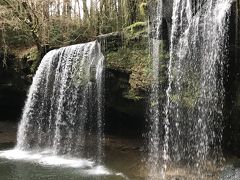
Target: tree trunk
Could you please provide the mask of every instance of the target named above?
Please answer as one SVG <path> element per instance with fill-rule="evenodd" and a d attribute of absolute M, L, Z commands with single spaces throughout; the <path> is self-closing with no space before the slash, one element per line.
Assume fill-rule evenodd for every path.
<path fill-rule="evenodd" d="M 82 0 L 83 4 L 83 5 L 84 19 L 87 20 L 89 20 L 89 14 L 87 5 L 86 0 Z"/>

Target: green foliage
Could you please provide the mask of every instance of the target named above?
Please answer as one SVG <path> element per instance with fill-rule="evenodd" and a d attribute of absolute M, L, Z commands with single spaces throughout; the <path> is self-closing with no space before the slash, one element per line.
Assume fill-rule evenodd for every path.
<path fill-rule="evenodd" d="M 149 89 L 152 79 L 152 74 L 151 76 L 152 68 L 152 64 L 150 56 L 149 48 L 147 43 L 148 39 L 147 24 L 144 22 L 138 22 L 129 26 L 124 29 L 124 41 L 123 46 L 116 51 L 107 52 L 106 56 L 106 62 L 107 68 L 116 69 L 120 71 L 127 72 L 130 74 L 130 78 L 129 82 L 131 87 L 129 91 L 125 96 L 125 97 L 130 99 L 137 100 L 141 99 L 144 92 L 145 92 Z M 167 79 L 165 73 L 168 70 L 166 65 L 169 58 L 168 51 L 162 50 L 159 56 L 159 60 L 161 61 L 160 72 L 164 72 L 160 75 L 160 83 L 166 83 Z M 164 42 L 161 42 L 161 47 L 164 47 Z"/>
<path fill-rule="evenodd" d="M 4 38 L 2 32 L 0 35 L 0 42 L 6 41 L 5 42 L 9 49 L 18 48 L 23 46 L 28 47 L 33 45 L 34 43 L 32 38 L 27 31 L 22 30 L 18 29 L 13 29 L 15 28 L 6 25 L 5 27 L 4 25 Z M 1 43 L 0 47 L 4 45 L 4 43 Z"/>
<path fill-rule="evenodd" d="M 125 28 L 124 31 L 131 36 L 133 35 L 133 36 L 137 34 L 138 35 L 141 33 L 146 32 L 147 26 L 147 22 L 137 22 Z"/>
<path fill-rule="evenodd" d="M 25 55 L 28 57 L 26 57 L 28 61 L 36 61 L 38 57 L 38 51 L 36 47 L 32 47 L 34 48 L 29 49 L 29 52 Z"/>
<path fill-rule="evenodd" d="M 147 5 L 148 7 L 147 3 L 141 3 L 140 6 L 140 14 L 145 17 L 147 14 L 147 7 L 148 9 Z"/>
<path fill-rule="evenodd" d="M 32 74 L 34 74 L 35 71 L 38 65 L 39 58 L 41 58 L 38 50 L 36 46 L 33 46 L 33 47 L 25 49 L 20 49 L 15 51 L 15 54 L 18 54 L 17 59 L 19 59 L 19 61 L 23 61 L 27 63 L 29 65 L 29 69 Z"/>
<path fill-rule="evenodd" d="M 81 12 L 75 11 L 78 7 L 71 6 L 70 1 L 64 1 L 62 5 L 58 6 L 59 1 L 36 1 L 32 4 L 30 1 L 12 0 L 3 0 L 4 3 L 0 3 L 0 10 L 3 10 L 0 14 L 0 24 L 5 26 L 6 44 L 11 50 L 18 52 L 21 47 L 25 53 L 24 57 L 31 63 L 31 71 L 34 72 L 39 63 L 40 55 L 42 54 L 42 50 L 46 45 L 50 47 L 58 47 L 95 40 L 99 34 L 108 33 L 119 31 L 123 31 L 125 40 L 124 45 L 118 52 L 118 54 L 112 52 L 108 55 L 110 59 L 116 59 L 113 61 L 109 61 L 112 67 L 116 66 L 127 71 L 137 71 L 135 69 L 140 68 L 144 69 L 149 62 L 148 51 L 146 47 L 146 39 L 148 35 L 144 14 L 140 13 L 147 7 L 145 1 L 127 0 L 116 1 L 114 0 L 100 0 L 99 9 L 95 6 L 96 1 L 92 1 L 91 7 L 87 7 L 91 10 L 89 12 L 85 5 Z M 25 52 L 25 50 L 32 47 L 37 47 L 33 49 L 40 52 Z M 54 12 L 49 11 L 49 7 L 56 8 Z M 141 77 L 146 76 L 147 69 L 141 76 Z M 131 82 L 137 87 L 140 83 Z M 3 38 L 0 36 L 1 43 Z M 139 62 L 145 62 L 142 64 Z M 132 74 L 138 74 L 137 72 Z M 119 53 L 124 55 L 119 55 Z"/>
<path fill-rule="evenodd" d="M 152 64 L 150 56 L 149 48 L 147 43 L 148 39 L 147 25 L 146 22 L 138 22 L 129 26 L 124 29 L 124 42 L 123 46 L 117 51 L 113 51 L 108 53 L 106 58 L 107 60 L 107 64 L 108 68 L 112 68 L 129 72 L 130 74 L 130 79 L 129 81 L 131 88 L 128 93 L 124 96 L 130 99 L 137 100 L 141 99 L 144 92 L 146 93 L 150 86 L 152 79 Z M 166 74 L 167 70 L 167 63 L 169 59 L 169 54 L 166 49 L 164 41 L 161 41 L 159 47 L 161 52 L 159 55 L 160 66 L 159 73 L 160 71 L 160 76 L 159 80 L 161 84 L 166 84 L 167 80 Z"/>
<path fill-rule="evenodd" d="M 182 89 L 181 94 L 178 94 L 175 92 L 174 91 L 172 96 L 171 94 L 171 100 L 176 103 L 178 103 L 184 106 L 185 107 L 190 108 L 194 108 L 199 99 L 200 92 L 199 91 L 200 88 L 198 87 L 200 86 L 199 83 L 200 82 L 199 77 L 198 78 L 194 71 L 191 76 L 187 76 L 185 77 Z"/>
<path fill-rule="evenodd" d="M 131 86 L 130 92 L 124 96 L 130 99 L 139 99 L 143 98 L 139 95 L 139 91 L 146 91 L 149 85 L 150 81 L 150 61 L 148 49 L 140 49 L 132 47 L 123 47 L 118 50 L 119 51 L 113 52 L 109 52 L 106 56 L 106 62 L 107 68 L 120 70 L 121 71 L 131 73 L 129 82 Z"/>
<path fill-rule="evenodd" d="M 96 1 L 93 0 L 89 11 L 85 5 L 80 13 L 76 9 L 78 8 L 76 4 L 69 4 L 71 1 L 64 1 L 61 6 L 58 5 L 59 1 L 51 1 L 51 4 L 47 1 L 36 1 L 34 4 L 29 1 L 11 0 L 3 0 L 0 4 L 0 9 L 3 13 L 0 13 L 0 24 L 3 24 L 6 30 L 6 44 L 12 48 L 24 46 L 25 47 L 30 47 L 36 44 L 39 50 L 41 46 L 48 45 L 55 47 L 84 42 L 95 39 L 97 35 L 118 31 L 125 29 L 133 35 L 137 32 L 140 33 L 139 28 L 143 32 L 146 26 L 146 22 L 136 22 L 144 19 L 140 13 L 140 6 L 143 8 L 147 4 L 143 1 L 129 0 L 114 1 L 116 0 L 99 0 L 100 7 L 95 6 Z M 49 11 L 49 7 L 53 8 L 57 11 L 51 12 Z M 135 23 L 127 28 L 126 27 L 131 23 Z"/>
<path fill-rule="evenodd" d="M 124 95 L 125 98 L 130 99 L 136 101 L 142 100 L 143 98 L 144 97 L 137 94 L 139 93 L 137 93 L 133 90 L 132 89 L 130 90 L 129 91 L 126 95 Z"/>

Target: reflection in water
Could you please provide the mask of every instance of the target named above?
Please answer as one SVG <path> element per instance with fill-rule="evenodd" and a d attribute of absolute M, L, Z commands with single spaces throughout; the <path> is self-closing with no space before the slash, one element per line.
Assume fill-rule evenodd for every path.
<path fill-rule="evenodd" d="M 58 171 L 64 168 L 64 176 L 59 179 L 64 179 L 65 174 L 66 172 L 66 176 L 71 176 L 67 178 L 74 179 L 76 175 L 79 179 L 79 176 L 83 178 L 93 178 L 110 179 L 129 179 L 125 175 L 111 171 L 107 169 L 103 166 L 97 165 L 92 161 L 87 159 L 72 158 L 65 156 L 54 156 L 50 150 L 48 150 L 41 152 L 29 152 L 16 149 L 12 149 L 14 150 L 0 151 L 0 158 L 6 158 L 2 162 L 0 161 L 1 165 L 5 167 L 6 169 L 3 174 L 4 179 L 8 179 L 11 175 L 15 179 L 22 179 L 27 180 L 24 175 L 29 176 L 29 172 L 35 178 L 43 178 L 58 179 L 59 175 Z M 53 173 L 48 174 L 50 169 Z M 27 169 L 22 167 L 27 166 Z M 38 171 L 36 172 L 30 172 L 32 171 Z"/>
<path fill-rule="evenodd" d="M 53 157 L 55 156 L 49 156 L 49 151 L 34 154 L 29 152 L 11 150 L 7 151 L 0 151 L 0 180 L 36 180 L 34 179 L 43 180 L 116 180 L 145 180 L 147 176 L 147 171 L 144 162 L 141 161 L 141 158 L 146 155 L 141 147 L 141 143 L 136 144 L 136 140 L 133 141 L 113 137 L 107 138 L 105 150 L 106 155 L 104 163 L 108 169 L 102 166 L 98 166 L 89 159 L 76 159 L 63 156 Z M 221 173 L 220 180 L 233 180 L 240 179 L 240 175 L 239 162 L 234 159 L 227 164 L 236 164 L 234 165 L 226 165 L 215 172 L 213 168 L 206 173 L 206 179 L 217 179 Z M 168 170 L 166 173 L 166 179 L 196 179 L 196 174 L 183 166 L 179 166 Z M 8 149 L 14 146 L 13 145 L 0 142 L 0 149 Z M 10 159 L 3 158 L 4 156 Z"/>
<path fill-rule="evenodd" d="M 104 174 L 99 174 L 99 170 L 100 169 L 101 173 L 102 171 L 100 168 L 98 169 L 86 170 L 85 171 L 80 169 L 74 168 L 63 168 L 51 166 L 41 166 L 37 164 L 33 163 L 27 163 L 23 161 L 12 161 L 4 159 L 0 159 L 0 172 L 1 176 L 0 179 L 3 180 L 34 180 L 36 179 L 45 180 L 91 180 L 100 179 L 107 180 L 122 180 L 127 179 L 120 174 L 115 175 L 111 174 L 108 175 Z"/>

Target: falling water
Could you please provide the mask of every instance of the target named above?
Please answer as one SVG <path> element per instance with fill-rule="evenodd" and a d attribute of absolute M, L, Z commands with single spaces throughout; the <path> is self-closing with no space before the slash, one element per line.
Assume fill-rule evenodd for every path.
<path fill-rule="evenodd" d="M 183 1 L 175 0 L 173 7 L 173 20 L 169 69 L 169 86 L 167 90 L 167 104 L 165 112 L 167 121 L 171 121 L 170 126 L 171 141 L 167 143 L 173 148 L 167 152 L 173 162 L 187 160 L 199 167 L 203 167 L 211 153 L 218 157 L 221 153 L 220 149 L 222 125 L 221 124 L 223 99 L 224 95 L 223 78 L 224 59 L 226 32 L 228 28 L 227 16 L 229 12 L 231 4 L 231 0 L 210 0 L 202 3 L 196 15 L 192 10 L 191 1 Z"/>
<path fill-rule="evenodd" d="M 169 83 L 166 92 L 166 103 L 164 111 L 165 119 L 160 117 L 158 98 L 158 79 L 156 71 L 157 65 L 156 63 L 153 68 L 154 80 L 152 85 L 151 102 L 155 105 L 151 107 L 151 133 L 151 140 L 149 144 L 150 151 L 149 155 L 150 163 L 154 164 L 160 161 L 161 166 L 158 171 L 165 171 L 176 165 L 186 165 L 197 169 L 200 174 L 202 170 L 207 169 L 207 161 L 211 161 L 214 165 L 221 160 L 222 120 L 222 113 L 224 93 L 223 81 L 224 65 L 224 61 L 226 53 L 226 35 L 228 28 L 228 17 L 231 5 L 231 0 L 204 0 L 200 1 L 182 0 L 174 0 L 173 5 L 172 25 L 171 36 L 170 60 L 168 66 L 168 77 Z M 161 138 L 159 131 L 164 131 L 163 145 L 159 142 Z M 157 172 L 155 168 L 150 174 L 154 176 Z M 160 121 L 164 124 L 161 130 Z M 154 50 L 156 54 L 159 54 L 158 50 Z M 153 62 L 154 64 L 156 59 L 153 56 Z M 156 15 L 160 18 L 161 13 Z"/>
<path fill-rule="evenodd" d="M 150 40 L 150 49 L 152 60 L 152 79 L 150 99 L 149 118 L 150 128 L 150 132 L 148 136 L 149 139 L 148 152 L 149 153 L 147 161 L 148 170 L 150 175 L 154 175 L 152 177 L 153 179 L 159 176 L 159 175 L 162 176 L 162 171 L 159 171 L 160 165 L 160 157 L 161 155 L 159 154 L 160 150 L 160 125 L 160 113 L 161 115 L 160 108 L 160 100 L 159 93 L 161 88 L 160 87 L 159 71 L 160 67 L 160 60 L 161 42 L 160 37 L 159 39 L 162 20 L 162 1 L 157 2 L 157 7 L 156 11 L 157 15 L 156 17 L 155 15 L 153 20 L 154 22 L 150 28 L 153 33 L 152 37 Z"/>
<path fill-rule="evenodd" d="M 53 155 L 67 155 L 73 157 L 90 158 L 101 164 L 102 155 L 103 125 L 102 119 L 103 103 L 103 64 L 104 58 L 101 52 L 99 43 L 96 41 L 88 43 L 70 46 L 51 51 L 45 55 L 34 77 L 29 92 L 18 131 L 16 149 L 20 150 L 41 152 L 47 150 Z"/>

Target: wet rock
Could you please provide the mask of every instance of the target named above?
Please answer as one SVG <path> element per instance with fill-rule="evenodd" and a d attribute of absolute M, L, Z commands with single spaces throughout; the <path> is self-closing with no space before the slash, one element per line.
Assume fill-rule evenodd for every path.
<path fill-rule="evenodd" d="M 147 91 L 150 83 L 149 76 L 149 68 L 150 62 L 147 44 L 148 39 L 147 26 L 146 22 L 138 22 L 124 29 L 122 32 L 117 32 L 99 36 L 98 39 L 102 44 L 102 48 L 105 58 L 105 77 L 106 111 L 106 131 L 111 134 L 118 134 L 122 132 L 126 135 L 132 134 L 137 134 L 141 136 L 144 128 L 145 118 L 145 112 L 147 96 Z"/>
<path fill-rule="evenodd" d="M 21 73 L 16 72 L 16 60 L 14 56 L 14 55 L 9 54 L 6 58 L 6 66 L 3 66 L 2 61 L 3 63 L 3 53 L 0 52 L 0 121 L 5 120 L 11 120 L 18 121 L 21 115 L 21 113 L 24 103 L 26 95 L 26 91 L 28 86 L 25 80 L 21 75 Z"/>
<path fill-rule="evenodd" d="M 219 179 L 222 180 L 236 180 L 240 179 L 240 170 L 239 168 L 235 168 L 231 165 L 227 165 L 229 166 L 226 166 L 221 174 Z"/>
<path fill-rule="evenodd" d="M 114 32 L 112 33 L 100 35 L 97 38 L 97 40 L 101 43 L 102 49 L 103 52 L 110 51 L 114 51 L 119 50 L 117 49 L 123 45 L 123 33 L 121 32 Z"/>
<path fill-rule="evenodd" d="M 140 136 L 144 128 L 145 118 L 145 110 L 146 104 L 145 100 L 135 100 L 124 97 L 128 92 L 130 88 L 129 79 L 129 75 L 130 74 L 114 70 L 108 69 L 106 71 L 105 99 L 106 107 L 106 131 L 111 134 L 120 134 L 124 133 L 124 136 L 136 134 Z"/>
<path fill-rule="evenodd" d="M 232 6 L 232 10 L 230 18 L 229 31 L 229 57 L 226 68 L 225 82 L 226 94 L 225 107 L 224 111 L 225 115 L 224 122 L 224 127 L 225 125 L 223 140 L 224 138 L 224 144 L 225 152 L 233 154 L 239 156 L 240 150 L 240 120 L 239 122 L 240 116 L 240 50 L 239 52 L 240 44 L 240 11 L 239 2 L 234 1 Z"/>

